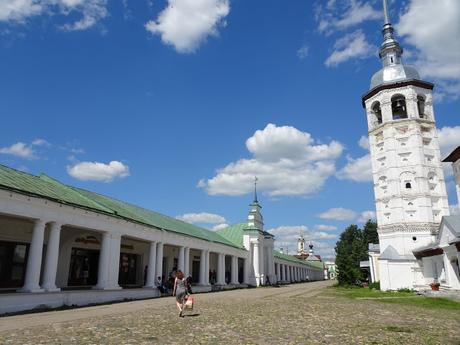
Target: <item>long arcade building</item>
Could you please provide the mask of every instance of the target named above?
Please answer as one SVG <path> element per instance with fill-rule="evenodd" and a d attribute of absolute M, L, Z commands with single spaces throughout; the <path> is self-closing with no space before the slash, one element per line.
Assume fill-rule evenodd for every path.
<path fill-rule="evenodd" d="M 255 196 L 246 222 L 215 232 L 201 228 L 155 212 L 85 190 L 65 185 L 44 174 L 35 176 L 0 165 L 0 314 L 42 307 L 58 307 L 64 305 L 83 305 L 117 300 L 156 297 L 160 295 L 155 284 L 158 277 L 167 280 L 172 270 L 176 268 L 191 276 L 197 293 L 218 289 L 261 285 L 270 282 L 284 283 L 322 279 L 322 263 L 306 262 L 274 250 L 274 237 L 264 230 L 260 204 Z"/>

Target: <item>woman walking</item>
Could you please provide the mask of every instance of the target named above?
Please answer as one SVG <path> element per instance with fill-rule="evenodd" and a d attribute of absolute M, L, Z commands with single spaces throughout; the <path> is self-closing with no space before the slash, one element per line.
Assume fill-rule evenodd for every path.
<path fill-rule="evenodd" d="M 176 298 L 176 304 L 179 310 L 179 317 L 182 317 L 183 310 L 187 294 L 186 283 L 186 281 L 183 274 L 179 269 L 176 273 L 176 277 L 174 283 L 173 294 Z"/>

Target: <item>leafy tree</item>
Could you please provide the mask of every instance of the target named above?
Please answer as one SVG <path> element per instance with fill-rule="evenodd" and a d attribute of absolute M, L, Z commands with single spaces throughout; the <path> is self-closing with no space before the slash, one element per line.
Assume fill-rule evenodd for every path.
<path fill-rule="evenodd" d="M 355 284 L 359 281 L 363 280 L 365 277 L 360 267 L 360 261 L 367 260 L 368 256 L 367 252 L 369 243 L 378 243 L 377 225 L 376 222 L 369 220 L 365 225 L 363 230 L 359 229 L 356 224 L 348 226 L 340 236 L 340 238 L 335 247 L 336 255 L 336 262 L 338 274 L 338 281 L 340 285 L 346 285 Z"/>
<path fill-rule="evenodd" d="M 336 264 L 338 272 L 338 281 L 340 285 L 355 284 L 361 277 L 361 271 L 359 267 L 359 259 L 355 254 L 360 252 L 360 248 L 362 241 L 362 234 L 360 229 L 355 225 L 349 225 L 340 236 L 340 238 L 335 247 L 336 255 Z"/>
<path fill-rule="evenodd" d="M 367 252 L 368 244 L 371 243 L 377 244 L 379 241 L 377 230 L 377 224 L 376 222 L 369 219 L 364 226 L 363 231 L 363 239 L 366 243 L 366 254 Z"/>

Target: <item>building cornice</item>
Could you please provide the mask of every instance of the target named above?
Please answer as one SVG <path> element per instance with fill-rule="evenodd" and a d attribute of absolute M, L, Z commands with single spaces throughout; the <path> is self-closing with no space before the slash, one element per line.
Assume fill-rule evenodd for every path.
<path fill-rule="evenodd" d="M 430 90 L 433 90 L 434 84 L 424 81 L 416 79 L 407 80 L 400 82 L 386 84 L 382 84 L 372 89 L 366 93 L 362 97 L 362 105 L 365 109 L 365 103 L 368 99 L 372 97 L 381 91 L 389 89 L 394 89 L 403 87 L 408 86 L 414 86 Z"/>
<path fill-rule="evenodd" d="M 395 223 L 387 225 L 379 226 L 378 231 L 379 234 L 400 233 L 429 233 L 433 235 L 437 234 L 439 230 L 439 223 L 428 223 L 424 222 L 418 223 L 405 223 L 401 222 L 399 223 Z"/>

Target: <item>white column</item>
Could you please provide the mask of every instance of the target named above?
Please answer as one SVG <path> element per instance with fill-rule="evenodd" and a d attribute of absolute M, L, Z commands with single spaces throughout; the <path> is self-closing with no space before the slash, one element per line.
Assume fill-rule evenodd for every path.
<path fill-rule="evenodd" d="M 156 255 L 156 268 L 155 273 L 157 277 L 159 277 L 158 276 L 162 278 L 163 274 L 162 275 L 163 269 L 163 249 L 164 245 L 162 242 L 158 242 L 157 246 Z M 164 278 L 167 279 L 167 277 Z"/>
<path fill-rule="evenodd" d="M 147 278 L 145 287 L 154 288 L 156 288 L 156 273 L 155 275 L 156 269 L 157 243 L 153 241 L 150 244 L 149 258 L 147 272 Z"/>
<path fill-rule="evenodd" d="M 276 263 L 276 278 L 277 282 L 281 281 L 281 270 L 279 262 L 277 265 Z"/>
<path fill-rule="evenodd" d="M 271 281 L 276 279 L 275 274 L 276 276 L 275 267 L 273 252 L 273 248 L 271 247 L 267 247 L 268 251 L 269 272 L 270 278 Z"/>
<path fill-rule="evenodd" d="M 210 254 L 209 250 L 206 250 L 205 253 L 205 283 L 206 285 L 210 285 L 209 275 L 210 267 Z"/>
<path fill-rule="evenodd" d="M 256 280 L 256 284 L 259 285 L 261 284 L 260 280 L 260 276 L 259 255 L 259 244 L 258 242 L 254 242 L 253 245 L 253 265 L 254 273 Z"/>
<path fill-rule="evenodd" d="M 267 274 L 266 270 L 265 257 L 265 248 L 263 245 L 259 245 L 259 269 L 260 283 L 261 285 L 265 284 L 266 279 L 265 276 Z"/>
<path fill-rule="evenodd" d="M 179 247 L 178 260 L 178 265 L 177 269 L 183 272 L 184 274 L 184 262 L 185 254 L 184 256 L 185 248 L 182 246 Z"/>
<path fill-rule="evenodd" d="M 373 256 L 371 254 L 369 257 L 370 267 L 371 279 L 371 283 L 374 283 L 375 281 L 374 264 Z M 327 271 L 327 268 L 326 269 Z"/>
<path fill-rule="evenodd" d="M 98 269 L 98 281 L 95 289 L 109 290 L 116 289 L 121 289 L 118 284 L 119 264 L 120 256 L 121 234 L 112 234 L 108 232 L 103 232 Z"/>
<path fill-rule="evenodd" d="M 291 282 L 291 275 L 292 277 L 291 272 L 292 274 L 291 270 L 291 266 L 288 266 L 288 282 Z"/>
<path fill-rule="evenodd" d="M 108 270 L 110 255 L 110 235 L 108 232 L 104 232 L 102 236 L 102 240 L 101 245 L 99 256 L 98 273 L 98 279 L 97 284 L 95 288 L 100 289 L 104 289 L 108 284 L 108 280 L 109 270 Z"/>
<path fill-rule="evenodd" d="M 243 268 L 243 283 L 245 284 L 249 284 L 250 282 L 249 276 L 250 268 L 250 258 L 246 258 L 244 259 Z"/>
<path fill-rule="evenodd" d="M 239 284 L 238 279 L 238 257 L 234 256 L 232 256 L 231 259 L 231 284 L 235 284 L 233 285 Z"/>
<path fill-rule="evenodd" d="M 217 274 L 217 285 L 224 285 L 225 283 L 225 261 L 224 254 L 220 253 L 218 255 Z"/>
<path fill-rule="evenodd" d="M 188 247 L 186 247 L 184 251 L 184 276 L 187 277 L 189 276 L 190 272 L 190 248 Z"/>
<path fill-rule="evenodd" d="M 34 225 L 31 242 L 29 250 L 27 264 L 26 269 L 25 282 L 23 288 L 19 291 L 26 292 L 38 292 L 43 291 L 40 287 L 39 283 L 41 267 L 43 246 L 44 234 L 46 222 L 42 220 L 36 220 Z"/>
<path fill-rule="evenodd" d="M 206 283 L 206 269 L 205 254 L 205 250 L 201 250 L 200 257 L 200 272 L 199 281 L 199 285 L 205 285 Z"/>
<path fill-rule="evenodd" d="M 56 285 L 56 276 L 58 261 L 59 253 L 60 235 L 62 224 L 54 222 L 51 225 L 47 246 L 42 287 L 47 291 L 61 291 Z"/>

